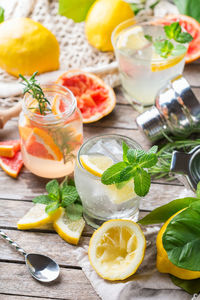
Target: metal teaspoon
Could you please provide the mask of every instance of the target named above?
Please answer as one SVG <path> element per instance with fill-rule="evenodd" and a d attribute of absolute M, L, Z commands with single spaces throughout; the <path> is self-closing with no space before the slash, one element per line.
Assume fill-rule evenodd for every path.
<path fill-rule="evenodd" d="M 0 231 L 0 236 L 6 240 L 13 246 L 14 246 L 17 251 L 24 256 L 26 264 L 27 267 L 31 275 L 37 280 L 43 282 L 50 282 L 56 279 L 59 275 L 60 269 L 58 264 L 53 260 L 47 256 L 38 254 L 32 253 L 27 254 L 19 245 L 8 237 L 6 233 L 1 230 Z"/>

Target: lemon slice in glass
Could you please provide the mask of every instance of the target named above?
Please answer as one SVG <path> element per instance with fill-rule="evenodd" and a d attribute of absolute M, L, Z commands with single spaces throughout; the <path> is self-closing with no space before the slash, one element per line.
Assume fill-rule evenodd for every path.
<path fill-rule="evenodd" d="M 149 42 L 144 36 L 143 28 L 140 26 L 135 26 L 133 27 L 128 29 L 121 32 L 119 35 L 118 39 L 117 44 L 116 43 L 118 49 L 125 48 L 134 50 L 138 50 L 141 49 L 146 46 Z"/>
<path fill-rule="evenodd" d="M 146 246 L 146 241 L 143 233 L 139 225 L 134 222 L 130 220 L 115 219 L 106 222 L 100 227 L 95 231 L 90 241 L 88 253 L 90 262 L 92 266 L 98 274 L 100 276 L 105 279 L 110 280 L 122 280 L 127 278 L 136 272 L 143 260 Z"/>
<path fill-rule="evenodd" d="M 182 55 L 166 58 L 164 58 L 162 57 L 154 51 L 152 57 L 151 67 L 151 71 L 154 72 L 161 71 L 169 68 L 172 67 L 177 64 L 184 58 L 185 54 L 180 54 Z"/>
<path fill-rule="evenodd" d="M 101 177 L 104 171 L 108 168 L 113 164 L 113 160 L 110 157 L 101 155 L 81 155 L 80 157 L 80 161 L 83 167 L 89 172 L 96 176 Z"/>

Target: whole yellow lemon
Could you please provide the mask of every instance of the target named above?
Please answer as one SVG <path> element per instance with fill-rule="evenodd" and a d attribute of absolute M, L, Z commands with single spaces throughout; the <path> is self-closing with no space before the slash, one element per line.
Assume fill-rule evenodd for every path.
<path fill-rule="evenodd" d="M 90 44 L 98 49 L 102 51 L 112 51 L 113 49 L 111 41 L 111 35 L 114 29 L 117 25 L 123 21 L 133 17 L 134 15 L 131 9 L 129 4 L 121 0 L 97 0 L 91 7 L 87 15 L 85 25 L 85 30 L 86 36 Z"/>
<path fill-rule="evenodd" d="M 49 30 L 39 23 L 32 20 L 28 18 L 18 18 L 14 19 L 10 19 L 0 24 L 0 67 L 12 75 L 19 77 L 18 76 L 20 72 L 23 75 L 32 75 L 36 70 L 39 73 L 55 70 L 59 68 L 59 45 L 55 37 Z"/>
<path fill-rule="evenodd" d="M 193 271 L 178 267 L 173 264 L 168 258 L 167 252 L 166 251 L 163 246 L 162 238 L 165 231 L 168 225 L 173 218 L 183 210 L 180 210 L 180 211 L 176 213 L 164 223 L 157 236 L 156 247 L 157 245 L 157 268 L 159 272 L 164 273 L 168 273 L 173 275 L 179 278 L 189 280 L 193 279 L 200 278 L 200 272 L 198 271 Z"/>

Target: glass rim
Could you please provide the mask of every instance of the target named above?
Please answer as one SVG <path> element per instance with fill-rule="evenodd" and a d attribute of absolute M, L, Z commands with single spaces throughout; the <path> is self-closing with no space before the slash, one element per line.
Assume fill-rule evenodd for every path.
<path fill-rule="evenodd" d="M 70 107 L 69 109 L 63 112 L 59 112 L 59 113 L 55 115 L 59 117 L 57 119 L 48 115 L 48 120 L 46 119 L 45 121 L 45 115 L 40 115 L 32 111 L 28 108 L 26 104 L 26 100 L 33 98 L 29 93 L 25 93 L 22 103 L 22 108 L 25 113 L 26 114 L 32 119 L 37 122 L 44 125 L 49 124 L 57 124 L 61 123 L 64 119 L 66 119 L 72 115 L 77 107 L 77 101 L 73 93 L 67 88 L 61 85 L 52 83 L 47 83 L 49 84 L 41 84 L 41 88 L 43 89 L 45 95 L 45 92 L 54 92 L 63 97 L 65 102 L 66 100 L 70 98 L 71 102 Z"/>
<path fill-rule="evenodd" d="M 100 138 L 107 137 L 105 138 L 113 137 L 117 138 L 117 137 L 122 139 L 130 141 L 131 144 L 135 144 L 137 147 L 137 149 L 143 149 L 141 145 L 137 142 L 131 138 L 123 135 L 112 133 L 114 134 L 110 133 L 112 134 L 106 134 L 96 135 L 89 138 L 82 144 L 78 151 L 76 160 L 78 167 L 80 167 L 82 171 L 90 177 L 99 181 L 101 181 L 101 177 L 94 175 L 85 169 L 82 164 L 80 160 L 81 150 L 82 152 L 83 147 L 89 143 L 93 140 L 99 140 Z"/>
<path fill-rule="evenodd" d="M 120 33 L 126 29 L 132 27 L 140 25 L 145 25 L 143 24 L 158 26 L 162 27 L 165 25 L 161 24 L 150 23 L 151 19 L 153 21 L 155 21 L 163 18 L 152 16 L 141 16 L 137 17 L 136 15 L 136 17 L 128 19 L 122 22 L 116 26 L 111 35 L 111 42 L 116 53 L 116 50 L 124 55 L 124 52 L 116 47 L 115 36 L 115 35 L 119 29 L 121 27 L 126 24 L 127 24 L 132 21 L 136 21 L 133 24 L 124 28 L 123 27 L 121 31 L 120 30 L 117 36 L 118 37 Z M 187 47 L 186 45 L 186 49 L 185 53 L 180 54 L 175 56 L 171 56 L 170 58 L 166 58 L 166 61 L 170 62 L 170 61 L 175 59 L 176 58 L 183 56 L 183 58 L 184 58 L 187 52 Z M 137 57 L 137 60 L 142 61 L 151 61 L 151 59 L 149 59 L 141 58 Z M 157 60 L 153 60 L 153 63 L 160 63 L 164 60 L 158 59 L 160 60 L 156 59 Z M 137 50 L 142 50 L 140 49 L 139 49 Z M 184 43 L 183 45 L 185 45 Z M 185 44 L 187 45 L 189 44 Z"/>

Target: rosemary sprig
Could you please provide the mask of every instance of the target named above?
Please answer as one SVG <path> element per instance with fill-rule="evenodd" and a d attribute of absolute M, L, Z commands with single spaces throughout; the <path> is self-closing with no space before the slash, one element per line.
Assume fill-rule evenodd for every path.
<path fill-rule="evenodd" d="M 187 140 L 181 140 L 175 141 L 171 143 L 168 143 L 164 146 L 157 152 L 158 160 L 157 164 L 149 169 L 148 173 L 156 179 L 164 178 L 168 180 L 174 180 L 174 177 L 169 177 L 171 161 L 172 156 L 172 152 L 175 150 L 180 150 L 184 152 L 188 152 L 192 150 L 196 146 L 200 145 L 200 139 L 197 139 L 193 140 L 189 139 Z"/>
<path fill-rule="evenodd" d="M 19 77 L 22 78 L 23 82 L 21 82 L 25 87 L 23 93 L 28 93 L 33 96 L 32 97 L 38 101 L 38 105 L 39 109 L 41 115 L 46 115 L 46 113 L 47 109 L 49 112 L 50 108 L 46 105 L 49 104 L 50 106 L 50 103 L 47 98 L 46 98 L 42 89 L 38 83 L 35 77 L 36 76 L 38 72 L 34 72 L 34 73 L 30 78 L 29 80 L 24 77 L 23 75 L 19 74 Z"/>

